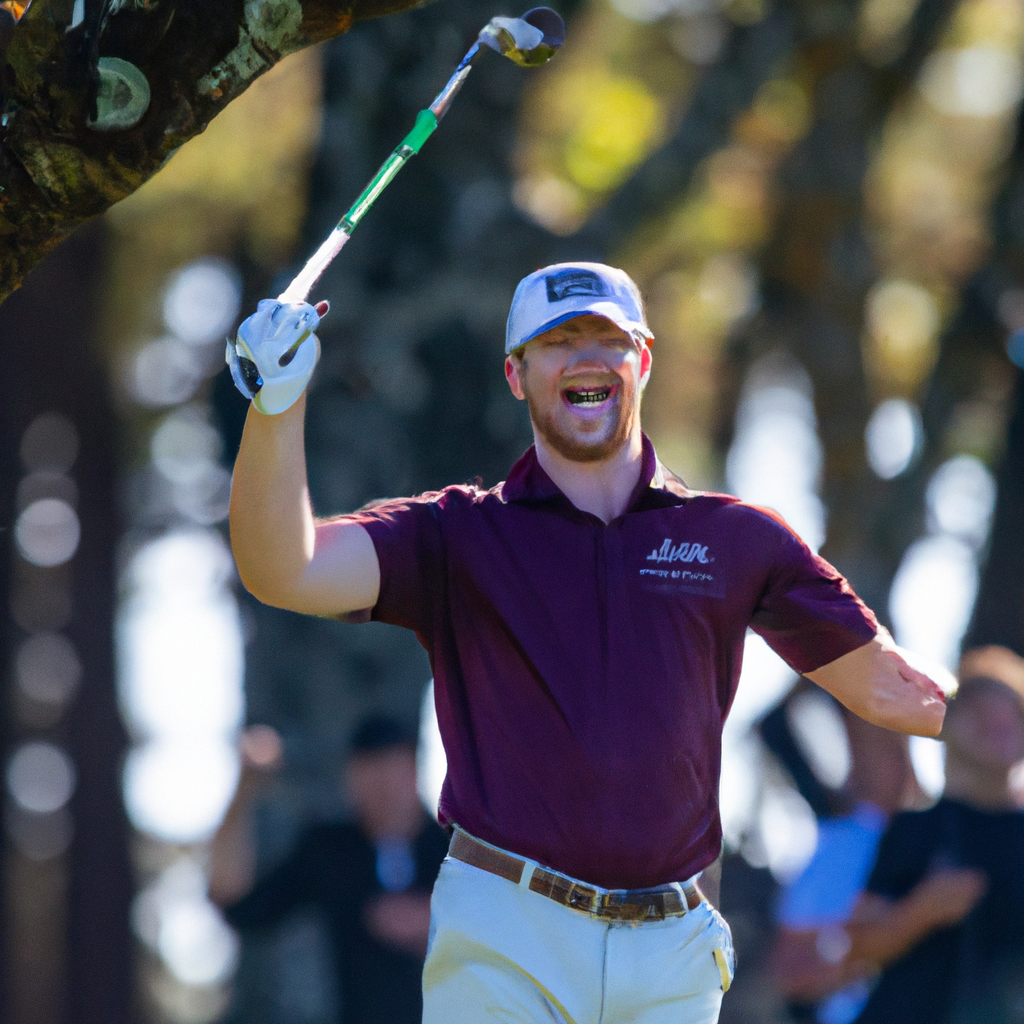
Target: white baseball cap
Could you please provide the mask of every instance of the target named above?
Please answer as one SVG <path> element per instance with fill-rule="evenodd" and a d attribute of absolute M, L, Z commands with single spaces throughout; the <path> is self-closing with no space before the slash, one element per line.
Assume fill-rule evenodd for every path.
<path fill-rule="evenodd" d="M 518 285 L 512 301 L 506 329 L 506 355 L 546 331 L 568 320 L 582 315 L 593 314 L 607 318 L 633 337 L 639 346 L 654 337 L 647 324 L 640 292 L 636 285 L 624 271 L 600 263 L 581 262 L 557 264 L 542 268 L 525 277 Z"/>

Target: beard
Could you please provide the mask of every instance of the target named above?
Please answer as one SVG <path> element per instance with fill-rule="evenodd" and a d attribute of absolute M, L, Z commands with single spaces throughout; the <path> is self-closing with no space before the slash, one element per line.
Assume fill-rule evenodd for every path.
<path fill-rule="evenodd" d="M 592 434 L 571 433 L 559 424 L 556 412 L 540 408 L 528 388 L 524 388 L 531 421 L 537 433 L 550 448 L 569 461 L 583 463 L 600 462 L 618 453 L 629 440 L 636 402 L 634 395 L 623 387 L 620 379 L 617 400 L 610 413 L 615 419 L 606 423 L 603 429 Z"/>

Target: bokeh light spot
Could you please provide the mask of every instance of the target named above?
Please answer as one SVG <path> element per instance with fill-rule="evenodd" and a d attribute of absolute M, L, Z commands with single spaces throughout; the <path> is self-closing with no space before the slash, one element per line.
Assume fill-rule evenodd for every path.
<path fill-rule="evenodd" d="M 50 813 L 38 813 L 26 811 L 16 804 L 9 808 L 5 816 L 6 831 L 19 851 L 31 861 L 46 861 L 64 854 L 69 847 L 74 833 L 72 816 L 65 805 Z"/>
<path fill-rule="evenodd" d="M 906 471 L 920 450 L 924 439 L 920 413 L 916 405 L 903 399 L 888 399 L 877 406 L 870 417 L 865 430 L 866 453 L 869 465 L 875 474 L 886 481 Z"/>
<path fill-rule="evenodd" d="M 125 766 L 124 781 L 125 803 L 132 823 L 138 829 L 169 843 L 194 843 L 208 839 L 220 823 L 236 786 L 239 768 L 238 756 L 234 745 L 226 740 L 211 738 L 205 741 L 158 740 L 130 750 Z"/>
<path fill-rule="evenodd" d="M 825 539 L 825 511 L 817 490 L 822 461 L 822 450 L 816 431 L 816 420 L 809 378 L 803 368 L 792 360 L 768 357 L 751 367 L 737 411 L 735 436 L 726 461 L 726 477 L 730 490 L 746 501 L 776 509 L 812 550 L 818 550 Z"/>
<path fill-rule="evenodd" d="M 72 697 L 81 679 L 82 666 L 74 647 L 64 635 L 51 632 L 38 632 L 27 638 L 18 649 L 15 662 L 15 675 L 21 691 L 34 700 L 49 704 L 62 704 Z"/>
<path fill-rule="evenodd" d="M 38 814 L 52 813 L 64 806 L 72 796 L 76 783 L 75 769 L 68 755 L 54 744 L 41 741 L 31 741 L 18 748 L 9 762 L 6 775 L 8 789 L 15 802 L 24 810 Z"/>
<path fill-rule="evenodd" d="M 787 716 L 791 729 L 817 778 L 827 786 L 837 791 L 844 783 L 851 769 L 851 757 L 847 732 L 840 713 L 834 700 L 822 691 L 813 689 L 795 696 L 787 707 Z"/>
<path fill-rule="evenodd" d="M 938 799 L 943 790 L 945 782 L 945 746 L 942 741 L 926 737 L 910 736 L 909 741 L 910 756 L 915 776 L 925 793 L 932 799 Z"/>
<path fill-rule="evenodd" d="M 236 270 L 223 259 L 207 258 L 192 263 L 178 271 L 171 279 L 164 297 L 163 314 L 166 327 L 188 345 L 201 346 L 220 341 L 234 326 L 241 304 L 241 280 Z"/>
<path fill-rule="evenodd" d="M 1002 46 L 982 44 L 962 49 L 940 49 L 929 55 L 921 70 L 919 84 L 921 91 L 933 106 L 942 113 L 954 116 L 992 117 L 1010 110 L 1019 103 L 1024 93 L 1024 70 L 1020 55 Z"/>
<path fill-rule="evenodd" d="M 161 924 L 158 943 L 160 953 L 171 972 L 183 983 L 191 985 L 208 985 L 223 981 L 233 973 L 238 951 L 237 939 L 210 903 L 197 901 L 183 901 L 168 911 Z"/>
<path fill-rule="evenodd" d="M 895 387 L 909 390 L 915 388 L 931 368 L 937 351 L 937 336 L 940 324 L 939 308 L 934 298 L 923 286 L 904 280 L 885 279 L 876 284 L 867 297 L 866 322 L 873 345 L 871 355 L 876 363 L 876 376 L 883 381 L 890 381 Z"/>
<path fill-rule="evenodd" d="M 159 472 L 170 481 L 176 483 L 188 482 L 202 474 L 208 465 L 219 457 L 221 449 L 220 435 L 198 410 L 186 407 L 169 415 L 154 432 L 151 444 L 152 460 Z"/>
<path fill-rule="evenodd" d="M 27 471 L 48 470 L 60 473 L 68 472 L 76 460 L 79 450 L 79 440 L 77 430 L 69 418 L 60 413 L 49 412 L 35 418 L 24 433 L 20 448 L 20 457 Z"/>
<path fill-rule="evenodd" d="M 992 474 L 982 462 L 973 456 L 961 455 L 947 461 L 936 470 L 929 482 L 926 493 L 929 530 L 955 536 L 978 548 L 986 539 L 996 500 L 996 485 Z"/>
<path fill-rule="evenodd" d="M 51 567 L 63 564 L 72 558 L 76 551 L 80 540 L 80 524 L 75 510 L 64 500 L 53 498 L 43 498 L 32 503 L 17 517 L 14 533 L 18 551 L 25 560 L 40 567 Z"/>
<path fill-rule="evenodd" d="M 193 350 L 174 337 L 158 339 L 147 344 L 136 353 L 132 365 L 131 386 L 132 396 L 142 404 L 152 406 L 174 405 L 187 400 L 194 394 L 203 376 L 198 370 Z"/>
<path fill-rule="evenodd" d="M 890 593 L 889 606 L 897 641 L 902 645 L 949 668 L 955 664 L 960 642 L 968 622 L 977 589 L 978 575 L 972 547 L 948 535 L 919 539 L 907 549 L 894 579 Z"/>

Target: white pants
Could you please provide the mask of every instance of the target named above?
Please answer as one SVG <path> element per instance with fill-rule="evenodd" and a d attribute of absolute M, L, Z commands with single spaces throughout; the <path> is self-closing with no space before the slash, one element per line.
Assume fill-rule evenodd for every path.
<path fill-rule="evenodd" d="M 520 885 L 449 857 L 442 865 L 433 893 L 430 943 L 424 971 L 424 1024 L 479 1024 L 492 1020 L 515 1024 L 716 1024 L 723 994 L 731 982 L 734 959 L 730 932 L 723 918 L 706 902 L 682 916 L 635 924 L 604 921 L 575 911 L 527 888 L 529 869 Z"/>

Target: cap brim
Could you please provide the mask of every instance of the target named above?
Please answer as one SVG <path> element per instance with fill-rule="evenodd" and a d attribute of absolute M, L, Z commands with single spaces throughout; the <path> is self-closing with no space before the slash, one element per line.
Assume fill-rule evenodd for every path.
<path fill-rule="evenodd" d="M 508 349 L 506 354 L 511 354 L 542 334 L 572 319 L 586 315 L 597 315 L 609 320 L 636 340 L 638 345 L 642 345 L 637 336 L 653 340 L 653 335 L 647 325 L 624 317 L 616 304 L 599 302 L 582 309 L 568 311 L 546 322 L 513 347 Z"/>

